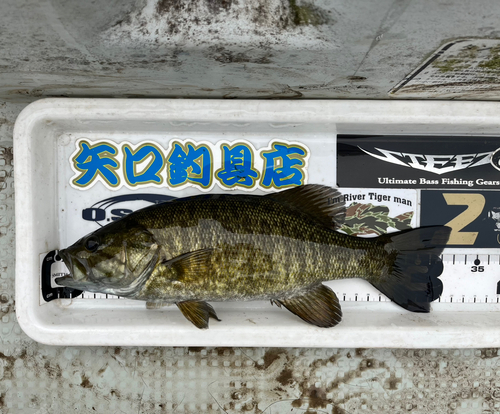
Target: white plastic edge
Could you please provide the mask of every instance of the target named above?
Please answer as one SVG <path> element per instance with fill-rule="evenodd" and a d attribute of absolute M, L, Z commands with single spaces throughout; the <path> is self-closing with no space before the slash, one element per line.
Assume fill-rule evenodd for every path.
<path fill-rule="evenodd" d="M 16 168 L 15 184 L 16 196 L 15 203 L 16 215 L 23 215 L 24 221 L 16 220 L 16 274 L 27 272 L 38 272 L 38 256 L 34 259 L 28 255 L 34 249 L 29 236 L 34 223 L 32 199 L 20 190 L 30 185 L 32 160 L 31 156 L 30 139 L 33 129 L 43 121 L 50 122 L 67 119 L 84 119 L 104 120 L 126 115 L 128 120 L 181 120 L 245 122 L 252 121 L 283 122 L 330 122 L 338 125 L 375 125 L 386 124 L 423 125 L 446 124 L 466 127 L 491 134 L 494 127 L 500 125 L 500 104 L 491 102 L 391 101 L 361 101 L 301 100 L 297 101 L 158 100 L 83 99 L 51 98 L 32 103 L 21 112 L 14 127 L 14 164 Z M 38 301 L 38 286 L 29 286 L 16 276 L 16 313 L 20 326 L 32 338 L 43 343 L 55 345 L 145 345 L 182 346 L 186 345 L 213 346 L 219 345 L 238 346 L 276 346 L 276 341 L 269 338 L 278 335 L 282 346 L 335 347 L 391 347 L 414 348 L 455 347 L 459 348 L 500 346 L 500 326 L 496 329 L 481 327 L 467 326 L 467 330 L 459 326 L 416 327 L 411 331 L 395 326 L 364 328 L 364 338 L 359 338 L 359 328 L 352 328 L 343 324 L 336 328 L 337 335 L 323 335 L 318 328 L 310 327 L 311 335 L 299 337 L 291 335 L 289 326 L 269 328 L 269 337 L 240 339 L 231 331 L 227 331 L 222 327 L 193 333 L 192 327 L 175 331 L 175 341 L 168 338 L 154 339 L 139 333 L 126 332 L 126 339 L 119 332 L 110 339 L 109 330 L 102 330 L 91 335 L 76 331 L 80 335 L 61 339 L 60 331 L 33 322 L 41 320 L 30 304 Z M 496 316 L 497 312 L 474 312 L 473 316 L 478 318 Z M 344 304 L 345 314 L 358 312 Z"/>

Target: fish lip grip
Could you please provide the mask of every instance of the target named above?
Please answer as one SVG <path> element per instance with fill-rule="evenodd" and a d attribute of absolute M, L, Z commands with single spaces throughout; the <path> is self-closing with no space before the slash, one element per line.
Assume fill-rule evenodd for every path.
<path fill-rule="evenodd" d="M 59 286 L 61 287 L 53 287 L 51 282 L 52 278 L 51 270 L 54 263 L 63 261 L 58 254 L 58 250 L 53 250 L 44 257 L 41 268 L 41 284 L 42 296 L 45 302 L 49 302 L 55 299 L 62 298 L 74 298 L 82 294 L 83 291 L 67 287 Z"/>

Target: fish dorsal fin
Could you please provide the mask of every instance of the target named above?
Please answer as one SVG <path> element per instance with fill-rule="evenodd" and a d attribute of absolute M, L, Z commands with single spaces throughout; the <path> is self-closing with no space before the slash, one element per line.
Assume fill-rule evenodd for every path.
<path fill-rule="evenodd" d="M 306 293 L 291 298 L 281 299 L 274 299 L 270 302 L 285 306 L 288 310 L 298 316 L 306 322 L 323 328 L 332 327 L 338 324 L 342 318 L 342 313 L 338 298 L 334 292 L 328 287 L 319 283 Z"/>
<path fill-rule="evenodd" d="M 316 184 L 308 184 L 265 196 L 292 208 L 299 210 L 308 214 L 325 226 L 335 229 L 341 227 L 345 220 L 346 209 L 344 200 L 339 191 L 333 188 L 327 186 Z"/>

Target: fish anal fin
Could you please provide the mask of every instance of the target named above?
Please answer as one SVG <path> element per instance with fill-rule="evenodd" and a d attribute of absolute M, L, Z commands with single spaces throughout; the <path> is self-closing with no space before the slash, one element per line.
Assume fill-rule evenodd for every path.
<path fill-rule="evenodd" d="M 322 224 L 333 229 L 338 229 L 344 224 L 346 211 L 344 199 L 338 190 L 327 186 L 316 184 L 309 184 L 292 188 L 281 192 L 270 194 L 266 196 L 291 208 L 296 209 L 308 214 L 313 217 Z"/>
<path fill-rule="evenodd" d="M 176 304 L 184 316 L 198 328 L 201 329 L 208 329 L 209 325 L 209 318 L 212 318 L 220 322 L 220 320 L 217 316 L 215 311 L 211 305 L 205 302 L 201 301 L 184 301 L 176 303 Z"/>
<path fill-rule="evenodd" d="M 162 262 L 163 265 L 171 268 L 175 276 L 175 280 L 187 282 L 190 279 L 197 278 L 208 273 L 211 264 L 211 260 L 214 249 L 201 249 L 183 254 Z"/>
<path fill-rule="evenodd" d="M 274 303 L 282 305 L 308 323 L 324 328 L 336 326 L 342 320 L 342 313 L 338 298 L 334 292 L 327 286 L 320 284 L 314 287 L 302 295 L 284 299 L 273 299 Z"/>

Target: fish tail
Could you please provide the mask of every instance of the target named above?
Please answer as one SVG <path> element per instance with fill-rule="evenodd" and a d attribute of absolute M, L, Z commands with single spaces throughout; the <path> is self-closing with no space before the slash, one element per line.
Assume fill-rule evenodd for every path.
<path fill-rule="evenodd" d="M 432 226 L 419 228 L 397 233 L 384 235 L 378 238 L 379 242 L 383 244 L 384 248 L 389 254 L 386 269 L 379 277 L 369 280 L 373 285 L 397 304 L 410 311 L 417 312 L 430 312 L 430 303 L 440 297 L 444 286 L 439 278 L 443 270 L 443 265 L 440 255 L 449 238 L 451 228 L 444 226 Z"/>

